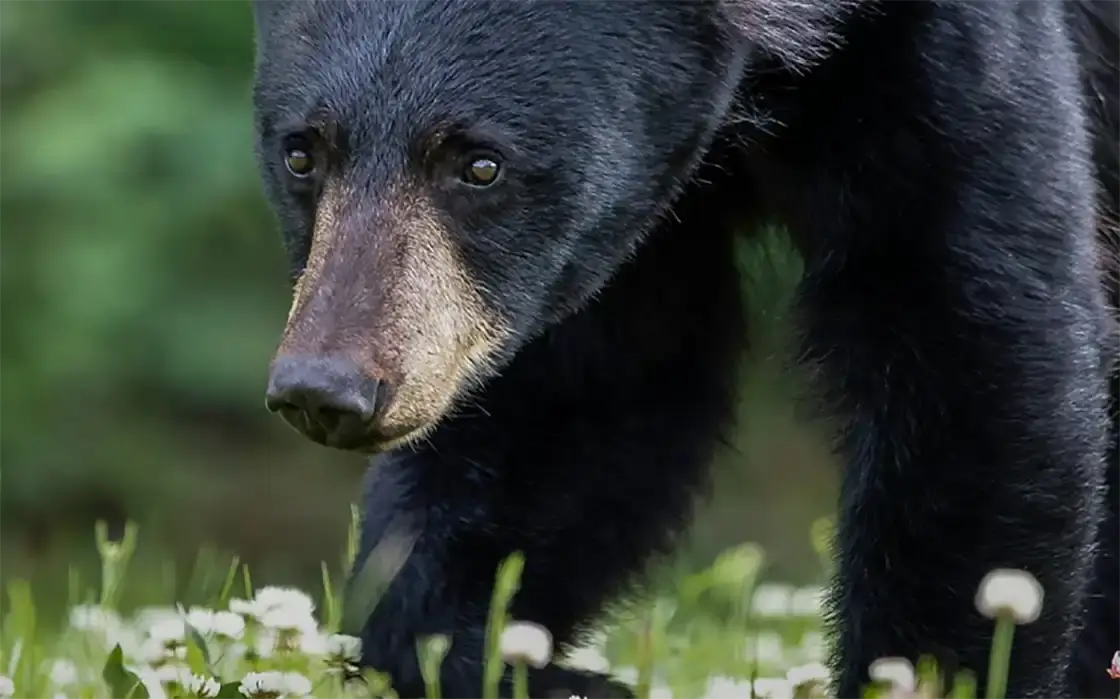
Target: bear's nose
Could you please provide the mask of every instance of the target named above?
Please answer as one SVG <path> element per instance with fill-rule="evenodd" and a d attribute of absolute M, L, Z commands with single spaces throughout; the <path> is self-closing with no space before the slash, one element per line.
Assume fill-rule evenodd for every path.
<path fill-rule="evenodd" d="M 354 362 L 342 356 L 325 356 L 284 355 L 273 361 L 266 397 L 267 408 L 279 414 L 290 425 L 317 443 L 342 449 L 354 449 L 362 446 L 372 422 L 384 398 L 384 391 L 379 381 L 366 376 Z"/>

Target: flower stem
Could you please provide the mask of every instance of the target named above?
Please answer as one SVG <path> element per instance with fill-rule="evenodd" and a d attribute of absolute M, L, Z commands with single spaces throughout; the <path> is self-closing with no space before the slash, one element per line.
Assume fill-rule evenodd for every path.
<path fill-rule="evenodd" d="M 518 661 L 514 666 L 513 672 L 514 688 L 514 699 L 529 699 L 528 684 L 528 673 L 527 664 L 523 661 Z"/>
<path fill-rule="evenodd" d="M 992 642 L 988 672 L 986 698 L 991 699 L 1003 699 L 1006 693 L 1007 681 L 1015 623 L 1010 613 L 1001 611 L 997 616 L 995 631 Z"/>

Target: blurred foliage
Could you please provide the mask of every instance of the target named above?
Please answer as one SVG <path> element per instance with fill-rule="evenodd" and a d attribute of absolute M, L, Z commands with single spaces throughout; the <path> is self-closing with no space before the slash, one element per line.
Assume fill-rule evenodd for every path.
<path fill-rule="evenodd" d="M 261 195 L 253 158 L 249 95 L 252 55 L 251 13 L 247 2 L 3 1 L 0 5 L 0 457 L 1 575 L 32 575 L 44 590 L 66 591 L 65 566 L 87 547 L 90 523 L 97 517 L 137 519 L 148 533 L 145 545 L 192 560 L 204 544 L 240 552 L 263 580 L 314 582 L 322 552 L 340 543 L 363 464 L 355 457 L 318 448 L 289 431 L 262 408 L 266 368 L 286 315 L 288 290 L 279 238 Z M 775 575 L 810 576 L 816 561 L 804 533 L 810 520 L 829 510 L 834 479 L 819 443 L 794 420 L 789 377 L 782 372 L 783 317 L 798 264 L 778 236 L 775 244 L 744 250 L 754 327 L 758 331 L 744 383 L 744 421 L 718 465 L 720 497 L 706 510 L 692 533 L 694 555 L 708 560 L 727 545 L 751 538 L 776 551 Z"/>

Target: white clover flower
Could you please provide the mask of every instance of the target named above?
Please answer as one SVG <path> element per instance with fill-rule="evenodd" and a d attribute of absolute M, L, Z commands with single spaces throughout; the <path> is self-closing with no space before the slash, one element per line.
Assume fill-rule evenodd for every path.
<path fill-rule="evenodd" d="M 127 666 L 129 670 L 135 674 L 146 691 L 147 695 L 150 699 L 167 699 L 167 694 L 163 685 L 163 679 L 159 673 L 154 669 L 144 665 L 138 666 Z"/>
<path fill-rule="evenodd" d="M 305 593 L 295 588 L 268 586 L 257 591 L 253 601 L 259 614 L 276 609 L 284 609 L 295 615 L 301 614 L 310 615 L 314 612 L 314 604 L 311 598 Z"/>
<path fill-rule="evenodd" d="M 239 598 L 231 598 L 228 603 L 228 608 L 230 612 L 238 615 L 243 618 L 255 618 L 257 614 L 257 605 L 252 601 Z"/>
<path fill-rule="evenodd" d="M 68 686 L 77 682 L 79 675 L 77 666 L 72 661 L 64 659 L 56 659 L 51 662 L 49 673 L 49 680 L 53 686 L 59 688 Z"/>
<path fill-rule="evenodd" d="M 789 586 L 764 582 L 756 587 L 751 602 L 752 612 L 758 617 L 784 617 L 789 615 L 791 602 L 792 590 Z"/>
<path fill-rule="evenodd" d="M 756 678 L 753 683 L 753 696 L 762 699 L 791 699 L 794 695 L 792 686 L 783 678 Z"/>
<path fill-rule="evenodd" d="M 507 663 L 512 664 L 523 662 L 537 668 L 542 668 L 549 663 L 552 653 L 552 638 L 550 632 L 542 626 L 529 622 L 514 622 L 507 625 L 500 637 L 500 653 Z"/>
<path fill-rule="evenodd" d="M 6 676 L 0 674 L 0 697 L 7 698 L 12 697 L 15 692 L 15 688 L 13 680 Z"/>
<path fill-rule="evenodd" d="M 1044 590 L 1035 577 L 1026 571 L 1013 569 L 995 569 L 985 575 L 979 586 L 975 600 L 976 607 L 984 616 L 995 619 L 1002 611 L 1008 613 L 1016 624 L 1028 624 L 1037 620 L 1040 614 L 1044 597 Z"/>
<path fill-rule="evenodd" d="M 245 628 L 245 619 L 240 615 L 231 611 L 219 611 L 214 614 L 212 622 L 212 631 L 217 636 L 233 640 L 238 640 L 243 636 Z"/>
<path fill-rule="evenodd" d="M 298 640 L 295 644 L 300 653 L 310 656 L 324 656 L 328 654 L 328 639 L 327 635 L 317 630 L 310 630 L 299 633 Z"/>
<path fill-rule="evenodd" d="M 824 689 L 830 681 L 830 675 L 828 670 L 823 664 L 815 662 L 789 668 L 786 674 L 786 679 L 796 693 L 804 691 L 811 691 L 816 689 L 818 694 L 823 694 Z"/>
<path fill-rule="evenodd" d="M 819 587 L 803 587 L 794 591 L 790 596 L 789 607 L 790 615 L 802 617 L 817 617 L 821 614 L 825 594 L 823 589 Z"/>
<path fill-rule="evenodd" d="M 340 663 L 356 663 L 360 661 L 361 655 L 362 642 L 360 638 L 343 634 L 333 634 L 325 638 L 325 654 Z"/>
<path fill-rule="evenodd" d="M 207 608 L 195 606 L 190 608 L 186 615 L 185 622 L 191 627 L 200 634 L 204 636 L 209 635 L 213 633 L 216 613 L 212 610 Z"/>
<path fill-rule="evenodd" d="M 221 685 L 216 679 L 206 676 L 194 674 L 190 674 L 185 680 L 180 682 L 180 686 L 192 697 L 207 698 L 215 697 L 218 693 Z"/>
<path fill-rule="evenodd" d="M 741 681 L 721 676 L 713 676 L 708 679 L 704 696 L 711 697 L 745 697 L 750 695 L 750 685 L 749 681 Z"/>
<path fill-rule="evenodd" d="M 78 605 L 71 608 L 69 616 L 69 624 L 74 630 L 105 633 L 120 628 L 122 624 L 120 617 L 111 610 L 103 608 L 98 605 Z"/>
<path fill-rule="evenodd" d="M 186 625 L 182 617 L 174 617 L 159 620 L 153 623 L 147 630 L 148 638 L 161 644 L 168 649 L 173 649 L 184 643 L 186 636 Z"/>
<path fill-rule="evenodd" d="M 801 652 L 806 659 L 812 661 L 820 661 L 825 655 L 825 644 L 823 634 L 817 631 L 808 631 L 802 637 L 800 645 Z"/>
<path fill-rule="evenodd" d="M 869 676 L 872 681 L 890 685 L 894 692 L 909 693 L 914 692 L 916 687 L 916 675 L 912 664 L 906 658 L 887 657 L 874 660 L 869 667 Z"/>
<path fill-rule="evenodd" d="M 273 699 L 291 696 L 303 697 L 310 693 L 312 686 L 310 680 L 298 673 L 290 672 L 269 671 L 258 673 L 248 673 L 243 679 L 239 689 L 244 696 L 262 699 L 266 698 Z"/>
<path fill-rule="evenodd" d="M 747 648 L 748 658 L 753 654 L 753 660 L 763 665 L 782 666 L 787 664 L 785 645 L 780 634 L 773 631 L 762 631 L 748 641 Z"/>
<path fill-rule="evenodd" d="M 295 633 L 314 633 L 318 627 L 318 623 L 312 615 L 302 610 L 291 608 L 276 607 L 262 611 L 257 617 L 262 626 L 279 631 L 285 631 Z"/>
<path fill-rule="evenodd" d="M 126 655 L 138 663 L 155 667 L 178 660 L 186 660 L 186 645 L 180 642 L 170 644 L 158 638 L 148 637 L 130 647 Z"/>

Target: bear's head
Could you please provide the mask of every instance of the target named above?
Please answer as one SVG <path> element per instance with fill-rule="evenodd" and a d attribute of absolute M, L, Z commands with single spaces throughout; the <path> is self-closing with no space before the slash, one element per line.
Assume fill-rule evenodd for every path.
<path fill-rule="evenodd" d="M 258 0 L 254 8 L 258 44 L 254 100 L 258 158 L 268 198 L 281 224 L 295 279 L 290 315 L 271 368 L 268 404 L 308 437 L 331 447 L 376 452 L 405 443 L 435 425 L 459 397 L 500 369 L 526 342 L 577 310 L 608 282 L 689 178 L 730 109 L 746 51 L 714 0 Z"/>

